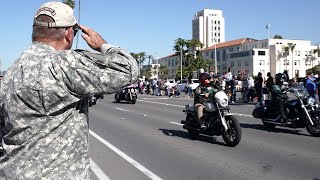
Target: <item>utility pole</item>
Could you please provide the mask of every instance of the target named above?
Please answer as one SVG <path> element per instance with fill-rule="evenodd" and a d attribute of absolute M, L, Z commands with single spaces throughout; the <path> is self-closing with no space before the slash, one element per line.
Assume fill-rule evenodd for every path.
<path fill-rule="evenodd" d="M 215 61 L 214 60 L 215 64 L 215 74 L 217 75 L 218 74 L 217 71 L 217 58 L 216 45 L 217 44 L 216 37 L 214 37 L 215 44 L 214 53 L 215 53 L 214 57 Z"/>
<path fill-rule="evenodd" d="M 78 25 L 80 25 L 80 0 L 78 0 Z M 76 45 L 76 49 L 78 49 L 78 41 L 80 32 L 77 33 Z"/>
<path fill-rule="evenodd" d="M 181 45 L 180 54 L 180 79 L 182 83 L 182 51 L 183 47 Z"/>
<path fill-rule="evenodd" d="M 269 37 L 270 33 L 269 30 L 271 26 L 270 24 L 267 24 L 266 28 L 267 30 L 267 41 L 268 45 L 267 43 L 268 47 L 269 61 L 269 71 L 271 74 L 271 55 L 270 50 Z"/>

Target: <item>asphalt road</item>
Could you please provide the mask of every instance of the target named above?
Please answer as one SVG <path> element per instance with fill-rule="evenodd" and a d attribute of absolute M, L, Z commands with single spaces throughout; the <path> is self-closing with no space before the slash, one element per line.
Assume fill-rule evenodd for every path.
<path fill-rule="evenodd" d="M 203 180 L 224 179 L 248 179 L 261 180 L 268 179 L 273 180 L 284 179 L 315 180 L 320 179 L 320 138 L 311 137 L 305 129 L 291 129 L 279 127 L 272 131 L 268 131 L 264 129 L 260 119 L 254 119 L 251 115 L 255 104 L 237 104 L 231 105 L 231 110 L 241 123 L 242 131 L 242 139 L 239 145 L 233 148 L 225 146 L 223 139 L 219 137 L 214 138 L 205 136 L 200 136 L 195 140 L 190 139 L 186 130 L 182 128 L 180 121 L 186 117 L 182 111 L 185 104 L 193 104 L 193 99 L 183 98 L 170 98 L 161 96 L 139 95 L 137 103 L 133 105 L 125 102 L 113 103 L 114 95 L 110 95 L 99 101 L 90 110 L 90 129 L 89 150 L 92 161 L 92 172 L 91 179 L 103 179 L 122 180 L 126 179 L 139 180 L 149 179 L 190 180 L 199 179 Z"/>

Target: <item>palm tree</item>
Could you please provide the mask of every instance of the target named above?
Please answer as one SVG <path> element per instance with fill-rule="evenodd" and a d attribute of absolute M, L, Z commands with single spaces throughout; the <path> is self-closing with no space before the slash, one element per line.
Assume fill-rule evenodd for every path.
<path fill-rule="evenodd" d="M 153 60 L 153 56 L 151 55 L 147 55 L 148 60 L 149 58 L 148 65 L 150 65 L 150 62 L 152 58 Z"/>
<path fill-rule="evenodd" d="M 65 0 L 62 2 L 68 5 L 73 9 L 74 9 L 75 5 L 75 1 L 73 0 Z"/>
<path fill-rule="evenodd" d="M 286 67 L 286 71 L 287 70 L 287 66 L 288 56 L 290 55 L 290 51 L 292 55 L 292 77 L 294 77 L 294 73 L 293 66 L 294 63 L 293 60 L 294 62 L 293 57 L 293 51 L 296 45 L 297 44 L 289 43 L 288 42 L 288 46 L 284 46 L 283 48 L 284 54 L 286 57 L 287 58 L 285 63 Z"/>
<path fill-rule="evenodd" d="M 175 40 L 174 49 L 172 49 L 176 51 L 176 53 L 180 53 L 181 49 L 183 51 L 185 50 L 184 47 L 187 47 L 187 40 L 180 38 L 179 38 Z"/>
<path fill-rule="evenodd" d="M 169 71 L 166 65 L 160 65 L 159 72 L 160 79 L 167 79 L 168 77 Z"/>

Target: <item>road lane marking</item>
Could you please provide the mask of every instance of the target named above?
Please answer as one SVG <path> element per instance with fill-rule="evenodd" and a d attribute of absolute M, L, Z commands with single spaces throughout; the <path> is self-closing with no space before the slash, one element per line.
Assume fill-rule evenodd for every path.
<path fill-rule="evenodd" d="M 186 107 L 184 106 L 171 104 L 156 102 L 150 101 L 140 100 L 136 100 L 139 101 L 151 103 L 164 105 L 169 106 L 182 107 Z"/>
<path fill-rule="evenodd" d="M 114 108 L 122 111 L 130 112 L 129 111 L 129 110 L 124 109 L 116 107 Z"/>
<path fill-rule="evenodd" d="M 253 117 L 252 115 L 243 114 L 235 113 L 230 113 L 232 114 L 240 116 Z"/>
<path fill-rule="evenodd" d="M 178 125 L 183 126 L 183 124 L 175 122 L 170 122 L 170 123 Z"/>
<path fill-rule="evenodd" d="M 141 100 L 137 100 L 140 101 L 150 103 L 163 105 L 170 106 L 180 107 L 184 108 L 186 106 L 178 105 L 170 104 L 158 102 L 149 101 Z M 234 113 L 232 112 L 230 113 L 238 116 L 252 117 L 254 116 L 246 114 Z"/>
<path fill-rule="evenodd" d="M 141 99 L 152 100 L 153 99 L 164 100 L 171 99 L 169 98 L 143 98 Z"/>
<path fill-rule="evenodd" d="M 90 167 L 93 172 L 99 180 L 110 180 L 110 179 L 100 168 L 90 157 Z"/>
<path fill-rule="evenodd" d="M 151 179 L 154 180 L 162 180 L 162 178 L 161 178 L 149 170 L 133 159 L 117 148 L 111 144 L 95 133 L 93 131 L 89 130 L 89 133 L 102 143 L 119 155 L 128 162 L 139 170 Z"/>

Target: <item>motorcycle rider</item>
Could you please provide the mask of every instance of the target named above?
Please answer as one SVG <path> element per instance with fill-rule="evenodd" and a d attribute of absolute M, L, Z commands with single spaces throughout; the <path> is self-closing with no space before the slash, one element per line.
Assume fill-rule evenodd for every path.
<path fill-rule="evenodd" d="M 283 93 L 283 91 L 287 88 L 283 88 L 282 86 L 286 78 L 286 75 L 283 73 L 277 73 L 275 76 L 275 83 L 273 86 L 272 84 L 271 93 L 273 107 L 278 108 L 279 108 L 282 116 L 282 122 L 285 123 L 290 123 L 290 119 L 286 116 L 285 112 L 284 107 L 285 104 L 288 99 L 288 97 L 286 93 Z"/>
<path fill-rule="evenodd" d="M 209 95 L 213 95 L 212 96 L 217 92 L 219 91 L 219 89 L 211 80 L 212 77 L 207 73 L 201 73 L 199 79 L 200 81 L 200 85 L 195 89 L 194 102 L 195 108 L 196 108 L 199 125 L 200 128 L 204 121 L 203 113 L 204 105 L 204 104 L 209 96 Z"/>

